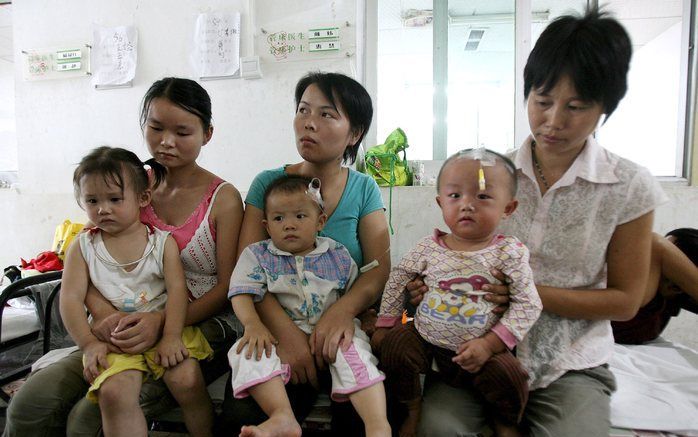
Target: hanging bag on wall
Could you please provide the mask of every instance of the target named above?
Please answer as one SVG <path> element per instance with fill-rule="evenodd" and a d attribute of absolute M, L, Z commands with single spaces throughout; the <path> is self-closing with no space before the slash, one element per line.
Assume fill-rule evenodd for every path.
<path fill-rule="evenodd" d="M 409 147 L 405 133 L 402 129 L 397 128 L 387 137 L 384 144 L 373 147 L 368 150 L 365 157 L 366 173 L 373 177 L 380 186 L 401 186 L 410 185 L 412 181 L 412 176 L 406 158 L 406 153 L 405 149 Z"/>
<path fill-rule="evenodd" d="M 412 174 L 407 162 L 405 149 L 409 147 L 405 133 L 402 129 L 397 128 L 387 137 L 384 144 L 373 147 L 368 150 L 365 157 L 365 171 L 376 181 L 379 186 L 390 187 L 389 193 L 388 220 L 391 235 L 394 234 L 392 223 L 392 186 L 400 186 L 411 185 L 412 181 Z M 398 154 L 402 151 L 402 157 Z"/>

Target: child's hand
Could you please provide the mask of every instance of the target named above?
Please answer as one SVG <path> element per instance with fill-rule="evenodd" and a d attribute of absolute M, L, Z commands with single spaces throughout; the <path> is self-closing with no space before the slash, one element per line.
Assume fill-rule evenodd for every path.
<path fill-rule="evenodd" d="M 245 346 L 248 345 L 246 356 L 247 360 L 251 358 L 254 351 L 256 351 L 256 360 L 259 361 L 264 350 L 267 358 L 271 357 L 272 346 L 277 344 L 277 341 L 263 323 L 259 322 L 254 322 L 245 326 L 244 334 L 240 341 L 236 350 L 236 354 L 240 354 Z"/>
<path fill-rule="evenodd" d="M 156 350 L 155 361 L 163 367 L 167 368 L 174 367 L 188 357 L 189 353 L 182 341 L 180 336 L 166 334 L 162 338 L 159 343 Z"/>
<path fill-rule="evenodd" d="M 475 338 L 464 343 L 457 349 L 457 355 L 452 358 L 452 361 L 456 363 L 465 370 L 471 373 L 475 373 L 479 371 L 487 360 L 489 360 L 493 355 L 490 345 L 484 338 Z"/>
<path fill-rule="evenodd" d="M 83 349 L 84 361 L 83 376 L 88 383 L 92 384 L 99 374 L 105 369 L 109 367 L 109 364 L 106 357 L 109 351 L 108 344 L 98 340 L 96 340 L 87 344 Z"/>

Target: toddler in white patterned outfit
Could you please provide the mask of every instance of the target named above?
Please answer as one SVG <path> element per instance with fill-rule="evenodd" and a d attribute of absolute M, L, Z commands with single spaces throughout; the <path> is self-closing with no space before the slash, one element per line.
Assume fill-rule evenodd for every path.
<path fill-rule="evenodd" d="M 359 271 L 347 249 L 333 239 L 316 236 L 326 221 L 319 189 L 319 180 L 296 176 L 279 178 L 266 189 L 264 205 L 265 226 L 271 238 L 248 246 L 241 254 L 231 278 L 229 293 L 235 313 L 245 328 L 244 336 L 235 343 L 228 354 L 232 372 L 232 385 L 234 396 L 239 398 L 251 395 L 270 419 L 257 426 L 242 426 L 240 436 L 285 435 L 300 435 L 300 428 L 294 417 L 284 385 L 290 379 L 290 365 L 281 362 L 275 350 L 276 341 L 260 319 L 254 307 L 254 302 L 260 302 L 266 292 L 272 293 L 297 326 L 307 335 L 311 335 L 322 314 L 351 286 Z M 329 364 L 332 381 L 332 398 L 336 401 L 351 401 L 364 423 L 367 437 L 390 436 L 390 427 L 387 420 L 385 396 L 383 385 L 384 375 L 377 369 L 377 358 L 372 354 L 368 336 L 361 330 L 359 322 L 355 319 L 355 332 L 349 347 L 338 349 L 335 362 Z"/>
<path fill-rule="evenodd" d="M 517 425 L 521 419 L 528 395 L 527 373 L 509 350 L 522 340 L 541 312 L 542 305 L 534 284 L 527 248 L 515 237 L 497 234 L 496 229 L 500 221 L 514 212 L 517 206 L 515 166 L 506 157 L 485 149 L 469 149 L 451 156 L 442 166 L 437 181 L 437 203 L 442 210 L 443 218 L 451 233 L 435 230 L 434 235 L 422 239 L 391 272 L 383 295 L 375 334 L 372 341 L 385 371 L 387 388 L 408 411 L 400 430 L 400 436 L 415 436 L 421 409 L 421 388 L 419 375 L 427 372 L 434 361 L 440 375 L 447 383 L 457 386 L 471 384 L 483 395 L 489 406 L 497 435 L 518 435 Z M 484 299 L 483 285 L 498 282 L 492 274 L 493 270 L 502 271 L 510 281 L 510 307 L 500 316 L 493 311 L 495 305 Z M 414 322 L 400 323 L 405 301 L 405 285 L 420 275 L 429 290 L 415 312 Z"/>

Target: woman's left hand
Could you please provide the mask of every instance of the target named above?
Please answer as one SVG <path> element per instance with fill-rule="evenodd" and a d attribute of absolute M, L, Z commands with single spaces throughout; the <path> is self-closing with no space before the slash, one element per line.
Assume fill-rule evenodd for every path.
<path fill-rule="evenodd" d="M 318 368 L 324 368 L 324 363 L 333 363 L 336 358 L 337 350 L 340 346 L 345 352 L 351 343 L 354 333 L 354 316 L 351 314 L 342 310 L 340 305 L 335 304 L 328 309 L 319 320 L 314 330 L 309 339 L 310 349 L 315 358 Z"/>
<path fill-rule="evenodd" d="M 498 305 L 491 311 L 496 314 L 503 314 L 508 309 L 510 300 L 510 292 L 508 283 L 508 279 L 500 270 L 492 270 L 490 273 L 502 283 L 500 284 L 487 284 L 482 287 L 482 290 L 488 292 L 484 297 L 484 299 Z"/>

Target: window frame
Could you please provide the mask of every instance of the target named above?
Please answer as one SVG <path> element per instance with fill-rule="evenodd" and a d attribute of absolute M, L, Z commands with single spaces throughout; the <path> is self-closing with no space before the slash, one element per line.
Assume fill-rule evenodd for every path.
<path fill-rule="evenodd" d="M 696 114 L 698 75 L 698 58 L 695 52 L 695 44 L 698 33 L 698 13 L 696 5 L 698 0 L 684 0 L 683 17 L 690 17 L 683 20 L 680 87 L 684 90 L 679 97 L 679 113 L 683 113 L 683 123 L 679 123 L 677 135 L 683 137 L 683 141 L 677 141 L 676 176 L 668 176 L 658 177 L 661 181 L 677 183 L 681 185 L 698 185 L 698 130 Z M 445 91 L 448 81 L 448 18 L 448 1 L 435 0 L 433 4 L 434 54 L 433 76 L 434 86 L 433 109 L 434 116 L 433 141 L 433 162 L 446 159 L 448 134 L 446 120 L 448 112 L 447 96 Z M 525 100 L 523 96 L 523 70 L 531 48 L 532 0 L 515 0 L 515 85 L 514 144 L 521 144 L 529 134 Z M 361 71 L 367 91 L 373 96 L 378 96 L 377 82 L 378 0 L 364 0 L 363 5 L 366 26 L 363 44 L 365 48 Z M 364 144 L 377 144 L 377 118 L 379 102 L 374 101 L 374 120 L 364 140 Z M 587 7 L 599 9 L 598 0 L 587 0 Z"/>

